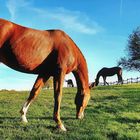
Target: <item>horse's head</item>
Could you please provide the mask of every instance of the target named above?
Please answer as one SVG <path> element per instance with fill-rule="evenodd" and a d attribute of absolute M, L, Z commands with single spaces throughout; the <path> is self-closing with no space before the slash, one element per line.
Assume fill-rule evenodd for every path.
<path fill-rule="evenodd" d="M 95 82 L 93 82 L 89 85 L 89 89 L 93 88 L 94 86 L 95 88 Z"/>
<path fill-rule="evenodd" d="M 77 113 L 76 114 L 76 118 L 78 119 L 82 119 L 84 116 L 84 111 L 87 105 L 90 98 L 90 91 L 88 88 L 88 92 L 85 93 L 87 94 L 79 94 L 81 95 L 77 94 L 75 99 L 76 109 Z"/>
<path fill-rule="evenodd" d="M 95 79 L 95 82 L 93 82 L 89 85 L 89 89 L 90 89 L 98 85 L 99 84 L 99 80 Z"/>

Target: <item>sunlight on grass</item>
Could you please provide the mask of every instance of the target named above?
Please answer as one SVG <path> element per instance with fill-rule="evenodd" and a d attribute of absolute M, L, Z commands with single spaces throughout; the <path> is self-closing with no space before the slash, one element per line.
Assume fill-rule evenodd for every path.
<path fill-rule="evenodd" d="M 85 118 L 82 120 L 76 120 L 76 111 L 74 101 L 76 93 L 76 88 L 63 88 L 63 97 L 61 107 L 61 118 L 68 131 L 66 133 L 59 131 L 55 128 L 56 125 L 52 118 L 54 102 L 53 95 L 53 90 L 43 90 L 31 105 L 27 114 L 28 124 L 24 124 L 19 121 L 20 117 L 19 111 L 29 94 L 29 92 L 5 91 L 0 91 L 0 133 L 1 139 L 35 139 L 62 139 L 83 140 L 87 139 L 98 140 L 128 140 L 126 139 L 134 140 L 138 140 L 140 137 L 140 84 L 132 84 L 134 85 L 129 85 L 107 86 L 97 87 L 91 90 L 91 98 L 87 107 L 85 111 Z"/>

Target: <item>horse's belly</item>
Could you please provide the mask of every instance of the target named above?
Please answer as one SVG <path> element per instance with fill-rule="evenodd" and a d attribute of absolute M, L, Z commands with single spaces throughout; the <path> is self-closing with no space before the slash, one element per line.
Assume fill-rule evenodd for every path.
<path fill-rule="evenodd" d="M 4 64 L 13 69 L 21 72 L 30 73 L 34 73 L 36 69 L 39 65 L 38 63 L 34 63 L 30 62 L 22 63 L 19 61 L 13 61 L 15 62 L 11 61 L 2 61 Z"/>
<path fill-rule="evenodd" d="M 45 48 L 44 45 L 42 48 L 40 47 L 37 48 L 21 49 L 21 53 L 19 50 L 16 52 L 15 51 L 16 60 L 18 61 L 18 65 L 24 69 L 29 70 L 27 71 L 32 71 L 36 69 L 38 68 L 36 67 L 40 67 L 46 60 L 47 62 L 47 58 L 51 52 L 51 49 L 48 47 Z"/>
<path fill-rule="evenodd" d="M 43 63 L 44 60 L 45 62 L 45 58 L 48 56 L 44 57 L 43 57 L 36 55 L 35 57 L 33 56 L 29 56 L 31 55 L 27 56 L 29 55 L 21 57 L 18 59 L 17 57 L 18 65 L 24 69 L 31 71 L 32 71 L 37 68 L 37 67 Z"/>

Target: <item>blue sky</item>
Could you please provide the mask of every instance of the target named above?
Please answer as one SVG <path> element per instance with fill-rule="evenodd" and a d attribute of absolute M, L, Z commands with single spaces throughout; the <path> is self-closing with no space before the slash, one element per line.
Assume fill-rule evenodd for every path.
<path fill-rule="evenodd" d="M 116 66 L 117 62 L 120 57 L 124 56 L 126 52 L 124 51 L 127 44 L 128 37 L 136 27 L 140 25 L 139 14 L 140 16 L 140 7 L 139 9 L 140 1 L 138 0 L 69 0 L 71 1 L 65 0 L 17 0 L 0 0 L 0 17 L 28 27 L 44 30 L 49 29 L 60 29 L 65 31 L 76 43 L 83 53 L 87 61 L 89 72 L 89 78 L 90 82 L 94 80 L 97 73 L 102 67 L 111 67 Z M 22 90 L 31 89 L 32 86 L 37 76 L 35 75 L 24 74 L 13 70 L 1 64 L 0 67 L 0 89 L 13 89 Z M 140 76 L 138 72 L 131 72 L 123 71 L 123 79 Z M 114 76 L 106 79 L 109 81 L 113 81 L 118 79 Z M 66 75 L 66 79 L 73 78 L 72 74 Z"/>

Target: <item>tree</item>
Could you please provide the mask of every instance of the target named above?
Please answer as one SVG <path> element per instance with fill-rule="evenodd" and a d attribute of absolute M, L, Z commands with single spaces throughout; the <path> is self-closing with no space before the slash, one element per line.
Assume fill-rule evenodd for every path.
<path fill-rule="evenodd" d="M 136 70 L 140 71 L 140 26 L 136 28 L 137 29 L 133 31 L 132 34 L 131 33 L 128 39 L 128 44 L 126 48 L 126 52 L 127 52 L 126 56 L 121 58 L 118 63 L 118 65 L 120 65 L 125 69 L 130 71 L 131 70 Z"/>

